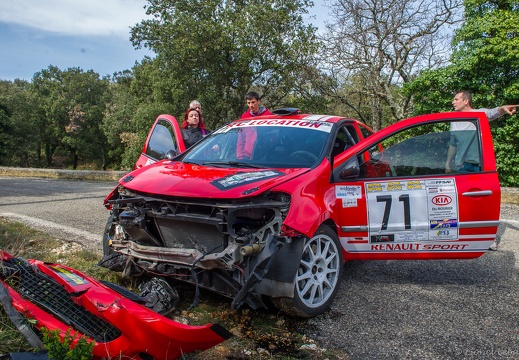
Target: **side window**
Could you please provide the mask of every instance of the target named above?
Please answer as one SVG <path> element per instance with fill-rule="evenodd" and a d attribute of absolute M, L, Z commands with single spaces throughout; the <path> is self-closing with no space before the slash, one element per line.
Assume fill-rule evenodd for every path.
<path fill-rule="evenodd" d="M 448 160 L 449 172 L 478 172 L 482 170 L 481 161 L 480 140 L 476 126 L 473 122 L 451 122 L 450 143 L 450 152 Z"/>
<path fill-rule="evenodd" d="M 340 128 L 335 139 L 333 146 L 332 153 L 332 157 L 334 157 L 343 152 L 343 151 L 356 144 L 358 141 L 357 135 L 354 128 L 350 125 L 347 125 Z"/>
<path fill-rule="evenodd" d="M 176 141 L 174 139 L 174 132 L 172 127 L 170 123 L 166 121 L 159 121 L 154 128 L 151 136 L 146 150 L 146 154 L 153 158 L 158 159 L 163 159 L 169 150 L 174 150 L 178 152 Z"/>
<path fill-rule="evenodd" d="M 369 149 L 362 154 L 360 168 L 362 178 L 372 178 L 406 176 L 442 175 L 449 171 L 446 166 L 451 156 L 453 161 L 452 172 L 469 172 L 480 171 L 480 140 L 473 122 L 452 122 L 452 128 L 450 122 L 420 125 L 392 135 Z M 469 160 L 473 167 L 465 165 Z"/>

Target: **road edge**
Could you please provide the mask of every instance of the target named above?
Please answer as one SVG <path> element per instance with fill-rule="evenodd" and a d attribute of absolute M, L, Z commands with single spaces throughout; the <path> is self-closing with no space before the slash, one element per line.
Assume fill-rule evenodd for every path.
<path fill-rule="evenodd" d="M 92 170 L 74 170 L 52 169 L 28 168 L 0 167 L 0 176 L 11 177 L 34 177 L 41 178 L 64 179 L 92 180 L 105 181 L 116 181 L 123 177 L 128 171 L 114 171 Z"/>

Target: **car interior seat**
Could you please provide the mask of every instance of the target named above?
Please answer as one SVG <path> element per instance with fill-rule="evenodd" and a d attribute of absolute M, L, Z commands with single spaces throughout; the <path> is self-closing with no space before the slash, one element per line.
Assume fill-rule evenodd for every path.
<path fill-rule="evenodd" d="M 336 137 L 336 138 L 333 145 L 332 154 L 331 152 L 332 157 L 334 157 L 343 152 L 346 148 L 346 142 L 342 139 L 338 137 Z"/>

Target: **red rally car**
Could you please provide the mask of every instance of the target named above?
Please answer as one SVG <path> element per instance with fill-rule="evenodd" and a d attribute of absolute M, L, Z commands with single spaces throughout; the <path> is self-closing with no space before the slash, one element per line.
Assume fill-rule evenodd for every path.
<path fill-rule="evenodd" d="M 281 109 L 270 115 L 232 122 L 218 129 L 184 152 L 178 125 L 173 117 L 161 115 L 153 126 L 135 170 L 123 177 L 104 201 L 110 212 L 103 242 L 105 266 L 129 275 L 156 274 L 171 279 L 185 281 L 230 297 L 235 308 L 246 304 L 253 308 L 265 307 L 265 297 L 284 312 L 301 317 L 311 317 L 320 314 L 330 306 L 338 290 L 344 262 L 348 260 L 461 259 L 476 258 L 485 253 L 496 237 L 500 210 L 500 189 L 489 125 L 484 112 L 462 112 L 425 115 L 401 121 L 375 133 L 358 121 L 338 116 L 302 114 L 296 109 Z M 446 173 L 447 154 L 457 150 L 456 161 L 461 165 Z M 467 130 L 456 132 L 449 130 L 452 122 L 465 122 Z M 461 166 L 468 153 L 472 154 L 470 172 L 465 172 Z M 453 137 L 464 139 L 466 145 L 453 148 Z"/>

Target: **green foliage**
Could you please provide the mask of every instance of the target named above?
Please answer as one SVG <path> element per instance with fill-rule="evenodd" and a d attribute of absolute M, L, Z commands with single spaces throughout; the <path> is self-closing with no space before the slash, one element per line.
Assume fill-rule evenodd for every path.
<path fill-rule="evenodd" d="M 245 109 L 244 94 L 252 89 L 263 95 L 261 102 L 272 110 L 279 107 L 296 107 L 310 113 L 332 113 L 355 118 L 370 124 L 370 116 L 380 119 L 394 119 L 397 112 L 392 107 L 367 99 L 361 90 L 365 80 L 362 73 L 341 71 L 333 61 L 333 73 L 340 73 L 345 82 L 334 95 L 325 91 L 333 80 L 318 70 L 316 54 L 325 47 L 317 37 L 315 28 L 304 23 L 302 17 L 313 4 L 310 0 L 271 1 L 267 0 L 229 2 L 224 0 L 158 0 L 150 1 L 146 11 L 153 18 L 136 25 L 131 32 L 131 40 L 136 47 L 148 47 L 157 54 L 154 58 L 146 57 L 132 68 L 114 75 L 112 79 L 100 79 L 97 73 L 74 68 L 62 70 L 52 65 L 34 75 L 32 81 L 0 81 L 0 166 L 132 169 L 141 150 L 151 125 L 159 114 L 171 114 L 180 120 L 190 101 L 197 98 L 202 104 L 204 121 L 210 130 L 238 117 Z M 425 70 L 411 82 L 406 81 L 385 88 L 387 99 L 405 99 L 404 109 L 414 109 L 413 115 L 451 110 L 453 92 L 463 89 L 473 92 L 475 108 L 517 103 L 519 96 L 519 0 L 464 0 L 465 20 L 455 32 L 450 66 Z M 515 173 L 519 160 L 519 135 L 516 116 L 493 121 L 492 129 L 498 167 L 503 185 L 519 186 L 519 179 Z M 389 125 L 385 120 L 375 123 L 375 129 Z M 338 46 L 344 38 L 328 38 Z M 330 59 L 342 53 L 337 49 L 337 54 L 326 52 Z M 359 60 L 358 52 L 352 52 L 353 60 Z"/>
<path fill-rule="evenodd" d="M 12 83 L 7 81 L 0 81 L 0 165 L 9 166 L 20 166 L 24 167 L 35 166 L 39 166 L 38 152 L 39 142 L 39 132 L 33 132 L 37 125 L 37 113 L 34 98 L 31 92 L 31 84 L 25 81 L 18 80 Z M 28 142 L 27 134 L 33 134 L 32 138 Z"/>
<path fill-rule="evenodd" d="M 88 342 L 87 338 L 83 336 L 75 336 L 71 335 L 71 329 L 68 329 L 62 341 L 59 335 L 59 330 L 49 330 L 45 328 L 42 328 L 43 340 L 44 347 L 48 352 L 49 359 L 56 360 L 88 360 L 93 358 L 92 354 L 95 343 L 93 342 Z"/>
<path fill-rule="evenodd" d="M 152 79 L 146 93 L 154 102 L 174 104 L 173 114 L 182 114 L 191 99 L 201 100 L 207 126 L 211 129 L 240 116 L 245 109 L 244 94 L 251 90 L 257 90 L 264 96 L 263 104 L 274 109 L 294 90 L 292 85 L 299 76 L 301 71 L 316 51 L 315 28 L 303 23 L 302 15 L 312 3 L 308 0 L 290 0 L 279 2 L 264 0 L 231 2 L 222 0 L 201 1 L 183 0 L 174 1 L 160 0 L 152 2 L 146 11 L 155 18 L 144 21 L 132 29 L 131 39 L 134 45 L 149 47 L 158 55 L 148 69 L 147 77 Z M 141 73 L 135 77 L 142 84 Z"/>
<path fill-rule="evenodd" d="M 98 74 L 91 70 L 86 72 L 78 68 L 70 68 L 64 71 L 50 65 L 49 68 L 36 73 L 33 78 L 32 87 L 37 104 L 38 120 L 35 128 L 40 129 L 39 137 L 46 159 L 47 166 L 52 166 L 56 152 L 61 150 L 64 154 L 68 154 L 68 162 L 72 168 L 76 169 L 80 158 L 84 161 L 98 161 L 101 167 L 105 166 L 106 141 L 99 126 L 105 109 L 105 94 L 109 83 L 107 79 L 100 79 Z"/>
<path fill-rule="evenodd" d="M 24 351 L 31 351 L 31 346 L 12 322 L 5 312 L 3 307 L 0 305 L 0 354 L 4 354 L 15 351 L 19 352 Z"/>

